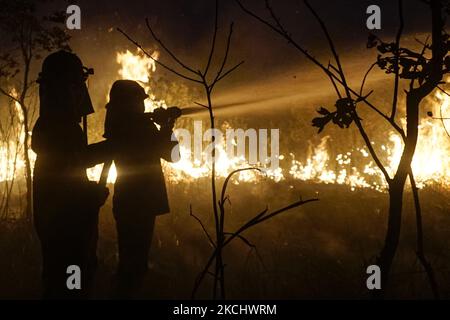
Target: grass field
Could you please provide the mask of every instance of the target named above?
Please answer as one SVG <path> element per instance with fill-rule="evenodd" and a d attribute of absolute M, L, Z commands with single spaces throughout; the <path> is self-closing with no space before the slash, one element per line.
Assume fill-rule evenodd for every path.
<path fill-rule="evenodd" d="M 387 195 L 376 191 L 360 190 L 352 191 L 346 186 L 315 184 L 296 181 L 275 183 L 269 180 L 261 183 L 244 183 L 229 187 L 231 204 L 227 218 L 227 230 L 232 231 L 267 205 L 274 210 L 296 200 L 300 194 L 303 198 L 320 197 L 320 202 L 310 203 L 287 212 L 248 231 L 244 235 L 257 247 L 258 255 L 238 239 L 227 248 L 225 254 L 227 299 L 263 299 L 370 298 L 370 294 L 365 285 L 366 278 L 365 269 L 374 259 L 383 242 L 387 215 Z M 145 282 L 143 292 L 137 297 L 152 299 L 185 299 L 190 297 L 195 277 L 202 268 L 212 250 L 198 223 L 189 214 L 189 204 L 211 232 L 213 225 L 208 184 L 205 178 L 194 182 L 168 185 L 172 213 L 158 218 L 151 251 L 150 272 Z M 40 259 L 39 244 L 32 227 L 22 219 L 2 219 L 0 223 L 0 298 L 7 299 L 21 298 L 34 299 L 40 297 Z M 426 252 L 435 269 L 442 297 L 449 298 L 450 292 L 450 192 L 437 187 L 428 187 L 421 191 L 424 222 Z M 419 299 L 432 297 L 425 275 L 415 256 L 415 222 L 411 196 L 408 191 L 405 195 L 402 236 L 388 293 L 389 298 L 406 298 Z M 111 212 L 111 197 L 102 209 L 100 223 L 100 239 L 98 248 L 99 264 L 96 297 L 100 299 L 108 298 L 111 293 L 117 259 L 115 227 Z M 209 278 L 200 289 L 198 298 L 208 298 L 212 295 Z"/>

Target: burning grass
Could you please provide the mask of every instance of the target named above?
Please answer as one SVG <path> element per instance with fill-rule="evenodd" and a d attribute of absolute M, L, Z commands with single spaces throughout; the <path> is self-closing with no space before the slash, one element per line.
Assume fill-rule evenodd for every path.
<path fill-rule="evenodd" d="M 311 136 L 304 136 L 308 143 L 302 146 L 294 145 L 292 140 L 284 138 L 287 132 L 300 132 L 306 130 L 297 123 L 286 124 L 282 123 L 271 127 L 281 129 L 281 139 L 285 140 L 281 152 L 281 168 L 268 174 L 275 180 L 296 180 L 348 185 L 353 191 L 357 188 L 366 188 L 382 191 L 386 189 L 386 183 L 380 171 L 374 163 L 362 141 L 333 141 L 328 134 L 322 135 L 319 140 Z M 441 121 L 424 116 L 421 122 L 419 142 L 412 165 L 419 188 L 431 184 L 441 184 L 450 187 L 450 139 L 447 134 L 445 125 L 450 127 L 450 120 L 445 119 Z M 151 111 L 158 107 L 167 107 L 165 101 L 157 98 L 150 87 L 152 76 L 156 69 L 155 62 L 139 52 L 134 53 L 127 51 L 117 53 L 116 60 L 120 67 L 118 71 L 118 77 L 140 81 L 150 97 L 146 101 L 146 110 Z M 14 132 L 12 137 L 0 143 L 0 181 L 12 180 L 14 176 L 24 176 L 24 160 L 19 147 L 24 135 L 23 129 Z M 181 162 L 174 164 L 165 164 L 166 175 L 171 183 L 191 182 L 210 175 L 210 166 L 204 162 L 193 162 L 190 150 L 182 150 Z M 373 136 L 373 144 L 386 164 L 388 172 L 392 175 L 401 156 L 402 144 L 400 137 L 392 132 L 380 130 L 379 136 Z M 425 110 L 446 119 L 450 115 L 450 97 L 437 90 L 434 97 L 428 101 Z M 233 170 L 247 166 L 245 159 L 227 157 L 225 145 L 218 145 L 219 161 L 218 174 L 224 177 Z M 243 172 L 239 174 L 239 181 L 259 182 L 261 177 L 254 172 Z M 93 180 L 99 180 L 102 164 L 88 170 L 88 176 Z M 232 117 L 221 123 L 223 128 L 237 128 L 238 119 Z M 369 127 L 378 126 L 378 122 L 372 123 L 372 118 L 368 115 L 363 122 Z M 102 130 L 102 119 L 97 119 L 99 123 L 94 123 L 97 137 Z M 178 125 L 188 129 L 192 126 L 192 121 L 185 119 Z M 116 176 L 115 167 L 112 166 L 108 180 L 114 183 Z M 36 155 L 30 150 L 32 166 Z M 302 112 L 303 117 L 313 118 L 311 111 L 311 116 Z M 159 53 L 154 51 L 153 56 L 158 59 Z M 203 159 L 208 158 L 204 151 Z"/>

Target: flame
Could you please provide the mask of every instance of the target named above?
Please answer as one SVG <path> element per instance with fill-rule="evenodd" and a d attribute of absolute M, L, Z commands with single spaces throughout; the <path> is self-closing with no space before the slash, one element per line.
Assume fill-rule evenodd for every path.
<path fill-rule="evenodd" d="M 370 156 L 366 147 L 358 148 L 344 154 L 338 154 L 335 159 L 331 159 L 327 144 L 330 137 L 326 135 L 316 147 L 310 146 L 307 159 L 304 163 L 295 159 L 295 155 L 291 154 L 293 159 L 289 173 L 293 178 L 307 181 L 310 180 L 322 183 L 348 184 L 352 190 L 359 188 L 369 188 L 380 191 L 386 190 L 387 184 L 382 174 Z M 419 126 L 419 137 L 414 157 L 412 163 L 412 167 L 418 187 L 422 188 L 427 185 L 438 184 L 446 187 L 450 187 L 450 138 L 446 130 L 450 123 L 450 97 L 437 90 L 435 96 L 436 101 L 429 104 L 432 109 L 432 114 L 438 114 L 442 119 L 440 124 L 439 119 L 427 118 L 422 119 Z M 400 136 L 393 132 L 389 132 L 387 145 L 381 145 L 382 159 L 386 159 L 385 163 L 387 171 L 391 177 L 395 174 L 402 154 L 404 144 Z M 353 165 L 355 157 L 358 157 L 359 166 Z"/>
<path fill-rule="evenodd" d="M 422 120 L 419 126 L 419 138 L 412 164 L 412 168 L 419 187 L 435 183 L 450 187 L 450 138 L 446 130 L 450 125 L 449 119 L 442 119 L 442 123 L 437 119 L 432 119 L 428 118 Z M 432 114 L 439 115 L 439 118 L 450 118 L 450 97 L 440 91 L 436 91 L 435 97 L 437 102 L 432 104 Z M 390 140 L 393 145 L 390 160 L 390 164 L 389 168 L 391 171 L 396 168 L 400 160 L 403 144 L 401 138 L 395 135 L 390 135 Z"/>
<path fill-rule="evenodd" d="M 11 119 L 14 125 L 11 129 L 12 129 L 11 135 L 7 141 L 0 141 L 0 182 L 5 181 L 12 181 L 17 175 L 24 176 L 26 171 L 26 165 L 23 146 L 25 139 L 25 132 L 23 124 L 25 118 L 19 102 L 14 101 L 13 105 L 14 111 L 11 113 L 14 118 Z M 28 152 L 31 166 L 33 169 L 36 155 L 29 147 Z M 9 93 L 13 97 L 18 99 L 18 94 L 15 88 L 12 88 Z M 31 132 L 29 132 L 30 136 Z"/>
<path fill-rule="evenodd" d="M 338 154 L 335 159 L 331 159 L 327 144 L 330 137 L 325 135 L 317 147 L 310 146 L 308 152 L 308 159 L 303 163 L 295 159 L 295 155 L 291 153 L 292 160 L 289 174 L 295 179 L 307 181 L 313 181 L 328 184 L 332 183 L 339 184 L 345 184 L 350 186 L 352 191 L 358 188 L 369 188 L 377 190 L 382 190 L 382 185 L 379 180 L 382 180 L 381 172 L 375 166 L 372 161 L 369 161 L 362 166 L 362 172 L 353 164 L 352 155 L 360 153 L 363 159 L 370 157 L 365 148 L 358 148 L 354 151 L 348 152 L 344 154 Z M 376 179 L 369 179 L 375 175 Z"/>
<path fill-rule="evenodd" d="M 154 59 L 158 59 L 158 52 L 153 53 L 152 58 L 147 57 L 140 49 L 134 54 L 128 50 L 124 52 L 118 52 L 116 56 L 116 61 L 120 66 L 118 73 L 118 79 L 128 79 L 138 81 L 144 88 L 149 97 L 145 102 L 146 106 L 146 112 L 150 112 L 159 107 L 167 108 L 165 101 L 157 100 L 151 90 L 149 84 L 151 75 L 156 71 L 156 64 Z M 162 164 L 166 177 L 169 182 L 176 183 L 207 177 L 211 175 L 211 166 L 206 162 L 207 154 L 203 152 L 201 161 L 192 160 L 192 155 L 190 150 L 180 147 L 181 158 L 177 163 L 170 163 L 162 160 Z M 229 158 L 226 151 L 225 144 L 216 145 L 216 173 L 218 177 L 226 177 L 231 171 L 249 166 L 245 158 L 239 157 Z M 252 171 L 244 171 L 237 174 L 234 183 L 255 181 L 261 178 L 259 173 Z M 87 170 L 89 180 L 98 181 L 100 176 L 103 165 L 101 164 Z M 284 177 L 280 169 L 268 170 L 264 174 L 276 181 L 281 181 Z M 116 168 L 113 163 L 108 175 L 107 183 L 114 183 L 117 176 Z"/>
<path fill-rule="evenodd" d="M 150 86 L 149 87 L 150 76 L 156 69 L 156 65 L 155 60 L 159 58 L 159 54 L 156 50 L 152 55 L 153 59 L 143 54 L 140 50 L 135 54 L 127 50 L 124 52 L 118 52 L 116 55 L 116 61 L 120 66 L 117 79 L 126 79 L 138 81 L 143 87 L 145 91 L 149 96 L 149 98 L 145 100 L 145 111 L 150 112 L 159 107 L 167 108 L 165 102 L 160 100 L 156 100 L 154 95 L 152 94 Z M 102 163 L 92 168 L 87 169 L 87 174 L 90 181 L 99 181 L 103 165 Z M 109 183 L 115 183 L 117 176 L 117 171 L 114 162 L 109 171 L 107 181 Z"/>
<path fill-rule="evenodd" d="M 121 67 L 118 72 L 119 76 L 119 79 L 126 79 L 138 81 L 144 88 L 149 97 L 145 102 L 146 112 L 150 112 L 159 107 L 168 108 L 164 101 L 156 100 L 154 95 L 151 91 L 149 84 L 150 79 L 150 75 L 156 71 L 156 65 L 155 60 L 159 59 L 159 53 L 156 51 L 152 53 L 152 58 L 146 56 L 140 50 L 135 54 L 134 54 L 128 50 L 126 51 L 117 53 L 116 57 L 116 61 Z"/>
<path fill-rule="evenodd" d="M 299 158 L 291 152 L 289 161 L 283 154 L 279 156 L 281 167 L 274 170 L 266 170 L 264 176 L 255 171 L 243 171 L 237 174 L 234 183 L 247 182 L 257 182 L 265 176 L 275 181 L 290 180 L 310 181 L 319 183 L 347 185 L 353 190 L 360 188 L 368 188 L 379 191 L 386 191 L 387 185 L 382 174 L 371 157 L 366 147 L 356 147 L 346 152 L 332 156 L 330 149 L 330 136 L 324 136 L 319 143 L 314 146 L 311 142 L 305 157 Z M 446 187 L 450 187 L 450 139 L 445 128 L 450 126 L 450 96 L 436 90 L 433 101 L 426 101 L 433 114 L 446 119 L 423 118 L 419 126 L 419 138 L 412 166 L 418 186 L 422 187 L 432 184 L 438 184 Z M 145 102 L 147 113 L 158 107 L 167 108 L 165 101 L 157 100 L 150 87 L 150 80 L 157 67 L 154 59 L 158 59 L 159 53 L 155 51 L 152 55 L 153 59 L 146 56 L 139 50 L 135 53 L 128 50 L 116 53 L 116 61 L 120 67 L 117 75 L 118 79 L 129 79 L 139 81 L 149 96 Z M 211 176 L 211 167 L 206 160 L 208 155 L 203 152 L 200 159 L 194 159 L 190 150 L 180 147 L 181 159 L 175 163 L 162 162 L 166 178 L 171 183 L 187 183 Z M 10 141 L 0 141 L 0 181 L 10 180 L 25 169 L 22 146 L 25 135 L 21 125 Z M 393 176 L 397 168 L 403 149 L 403 143 L 400 136 L 390 131 L 386 144 L 380 145 L 375 142 L 371 142 L 377 149 L 389 174 Z M 216 146 L 216 172 L 218 177 L 225 177 L 234 170 L 250 166 L 244 157 L 228 157 L 224 143 Z M 86 171 L 90 180 L 98 181 L 103 165 L 98 165 Z M 108 176 L 108 183 L 114 183 L 117 176 L 116 168 L 113 163 Z M 20 106 L 17 102 L 14 106 L 18 123 L 24 119 Z M 30 149 L 30 157 L 34 165 L 35 155 Z M 224 124 L 224 129 L 229 128 L 229 124 Z M 16 90 L 10 92 L 16 97 Z"/>
<path fill-rule="evenodd" d="M 332 158 L 328 146 L 330 136 L 325 136 L 317 146 L 309 145 L 306 162 L 295 159 L 295 154 L 290 154 L 292 160 L 289 168 L 284 170 L 280 168 L 266 171 L 267 176 L 277 182 L 288 178 L 306 181 L 313 181 L 327 184 L 331 183 L 349 185 L 352 191 L 358 188 L 368 188 L 380 191 L 385 190 L 387 185 L 383 175 L 370 156 L 366 147 L 357 148 Z M 427 184 L 434 183 L 449 185 L 450 181 L 449 170 L 450 139 L 447 135 L 444 128 L 434 120 L 429 118 L 422 120 L 419 129 L 419 139 L 416 153 L 412 165 L 418 185 L 422 187 Z M 162 162 L 169 182 L 176 183 L 189 181 L 210 176 L 212 168 L 205 162 L 206 154 L 202 153 L 202 161 L 192 159 L 191 151 L 181 148 L 181 160 L 176 163 L 170 163 Z M 156 71 L 156 65 L 154 61 L 139 52 L 135 54 L 127 51 L 117 54 L 117 62 L 122 66 L 118 74 L 124 78 L 132 79 L 148 83 L 152 72 Z M 388 138 L 388 144 L 380 146 L 387 169 L 391 176 L 395 173 L 403 148 L 403 144 L 400 137 L 392 131 Z M 216 168 L 217 176 L 225 177 L 233 170 L 248 166 L 246 159 L 237 157 L 229 158 L 224 145 L 218 145 L 216 151 L 217 157 Z M 438 91 L 436 97 L 437 101 L 432 104 L 434 114 L 439 114 L 438 109 L 442 108 L 443 112 L 450 111 L 450 97 Z M 258 181 L 262 176 L 252 170 L 239 173 L 235 183 Z M 150 88 L 146 86 L 146 90 L 150 96 L 151 110 L 155 107 L 154 100 Z M 155 52 L 154 59 L 159 56 Z M 164 101 L 159 103 L 165 106 Z M 281 155 L 280 160 L 285 158 Z"/>

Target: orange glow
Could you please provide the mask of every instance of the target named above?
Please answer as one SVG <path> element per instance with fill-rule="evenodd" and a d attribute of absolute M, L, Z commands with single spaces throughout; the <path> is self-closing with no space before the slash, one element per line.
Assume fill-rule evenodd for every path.
<path fill-rule="evenodd" d="M 325 135 L 317 146 L 311 144 L 303 161 L 291 152 L 289 161 L 285 155 L 280 155 L 280 163 L 283 168 L 269 171 L 264 175 L 254 171 L 245 171 L 237 174 L 234 183 L 247 182 L 257 182 L 265 176 L 276 181 L 288 180 L 290 179 L 320 183 L 348 185 L 353 191 L 357 188 L 368 188 L 380 191 L 386 190 L 386 183 L 381 173 L 370 156 L 366 147 L 356 147 L 352 150 L 332 157 L 328 147 L 330 137 Z M 419 128 L 419 139 L 412 165 L 419 187 L 434 183 L 449 187 L 450 183 L 450 140 L 440 120 L 429 118 L 422 119 Z M 117 77 L 139 81 L 150 97 L 146 101 L 146 111 L 151 111 L 158 107 L 167 107 L 164 101 L 156 100 L 149 85 L 149 80 L 156 69 L 156 63 L 141 52 L 133 53 L 127 50 L 116 54 L 116 61 L 120 66 Z M 166 178 L 171 183 L 191 182 L 211 175 L 211 167 L 204 161 L 192 160 L 191 151 L 181 148 L 181 160 L 176 163 L 162 162 Z M 10 180 L 16 175 L 24 173 L 25 167 L 22 150 L 15 149 L 23 143 L 24 134 L 23 129 L 19 128 L 10 142 L 0 141 L 0 181 Z M 397 167 L 403 147 L 402 139 L 392 131 L 388 136 L 387 142 L 383 145 L 373 144 L 380 152 L 379 156 L 385 162 L 389 175 L 393 175 Z M 225 145 L 218 145 L 217 152 L 218 158 L 216 168 L 218 177 L 226 177 L 232 170 L 249 166 L 244 158 L 235 157 L 231 158 L 227 155 Z M 434 115 L 450 118 L 450 97 L 437 90 L 433 102 L 428 102 L 427 109 L 431 108 Z M 99 165 L 87 170 L 88 178 L 97 182 L 103 165 Z M 109 171 L 108 183 L 114 183 L 117 173 L 114 164 Z M 15 106 L 19 124 L 23 119 L 20 107 L 16 102 Z M 30 157 L 33 165 L 36 156 L 30 149 Z M 450 120 L 443 120 L 444 124 L 450 128 Z M 160 54 L 154 52 L 153 56 L 156 60 Z M 202 159 L 206 159 L 207 155 L 203 152 Z M 20 143 L 16 144 L 14 139 L 19 139 Z M 15 90 L 11 90 L 12 95 L 16 95 Z M 16 161 L 14 155 L 18 153 Z M 16 168 L 14 173 L 14 160 Z"/>

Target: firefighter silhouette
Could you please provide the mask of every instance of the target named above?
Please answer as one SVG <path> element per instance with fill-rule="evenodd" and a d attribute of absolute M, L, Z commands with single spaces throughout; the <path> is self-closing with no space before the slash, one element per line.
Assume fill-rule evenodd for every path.
<path fill-rule="evenodd" d="M 107 189 L 89 181 L 86 174 L 86 168 L 105 161 L 109 157 L 107 141 L 89 145 L 79 124 L 82 117 L 94 112 L 85 82 L 89 73 L 76 55 L 65 51 L 59 51 L 50 55 L 44 60 L 38 81 L 39 85 L 40 113 L 32 133 L 32 148 L 37 155 L 34 171 L 33 190 L 34 224 L 40 241 L 42 253 L 42 275 L 45 299 L 57 299 L 88 298 L 91 294 L 96 266 L 96 254 L 98 210 L 108 196 Z M 67 268 L 73 264 L 81 269 L 81 290 L 67 288 Z"/>
<path fill-rule="evenodd" d="M 169 206 L 164 177 L 161 165 L 161 158 L 170 161 L 172 152 L 178 153 L 178 142 L 171 139 L 175 119 L 180 115 L 179 108 L 173 107 L 168 110 L 160 109 L 153 113 L 145 113 L 144 101 L 147 97 L 145 91 L 137 82 L 129 80 L 118 80 L 113 85 L 110 92 L 110 100 L 106 107 L 105 132 L 104 137 L 110 141 L 113 152 L 113 157 L 117 172 L 117 178 L 114 186 L 113 211 L 116 222 L 118 238 L 119 262 L 117 273 L 117 297 L 124 298 L 130 298 L 138 292 L 147 271 L 148 258 L 155 222 L 155 217 L 169 212 Z M 159 131 L 154 121 L 160 125 Z"/>

